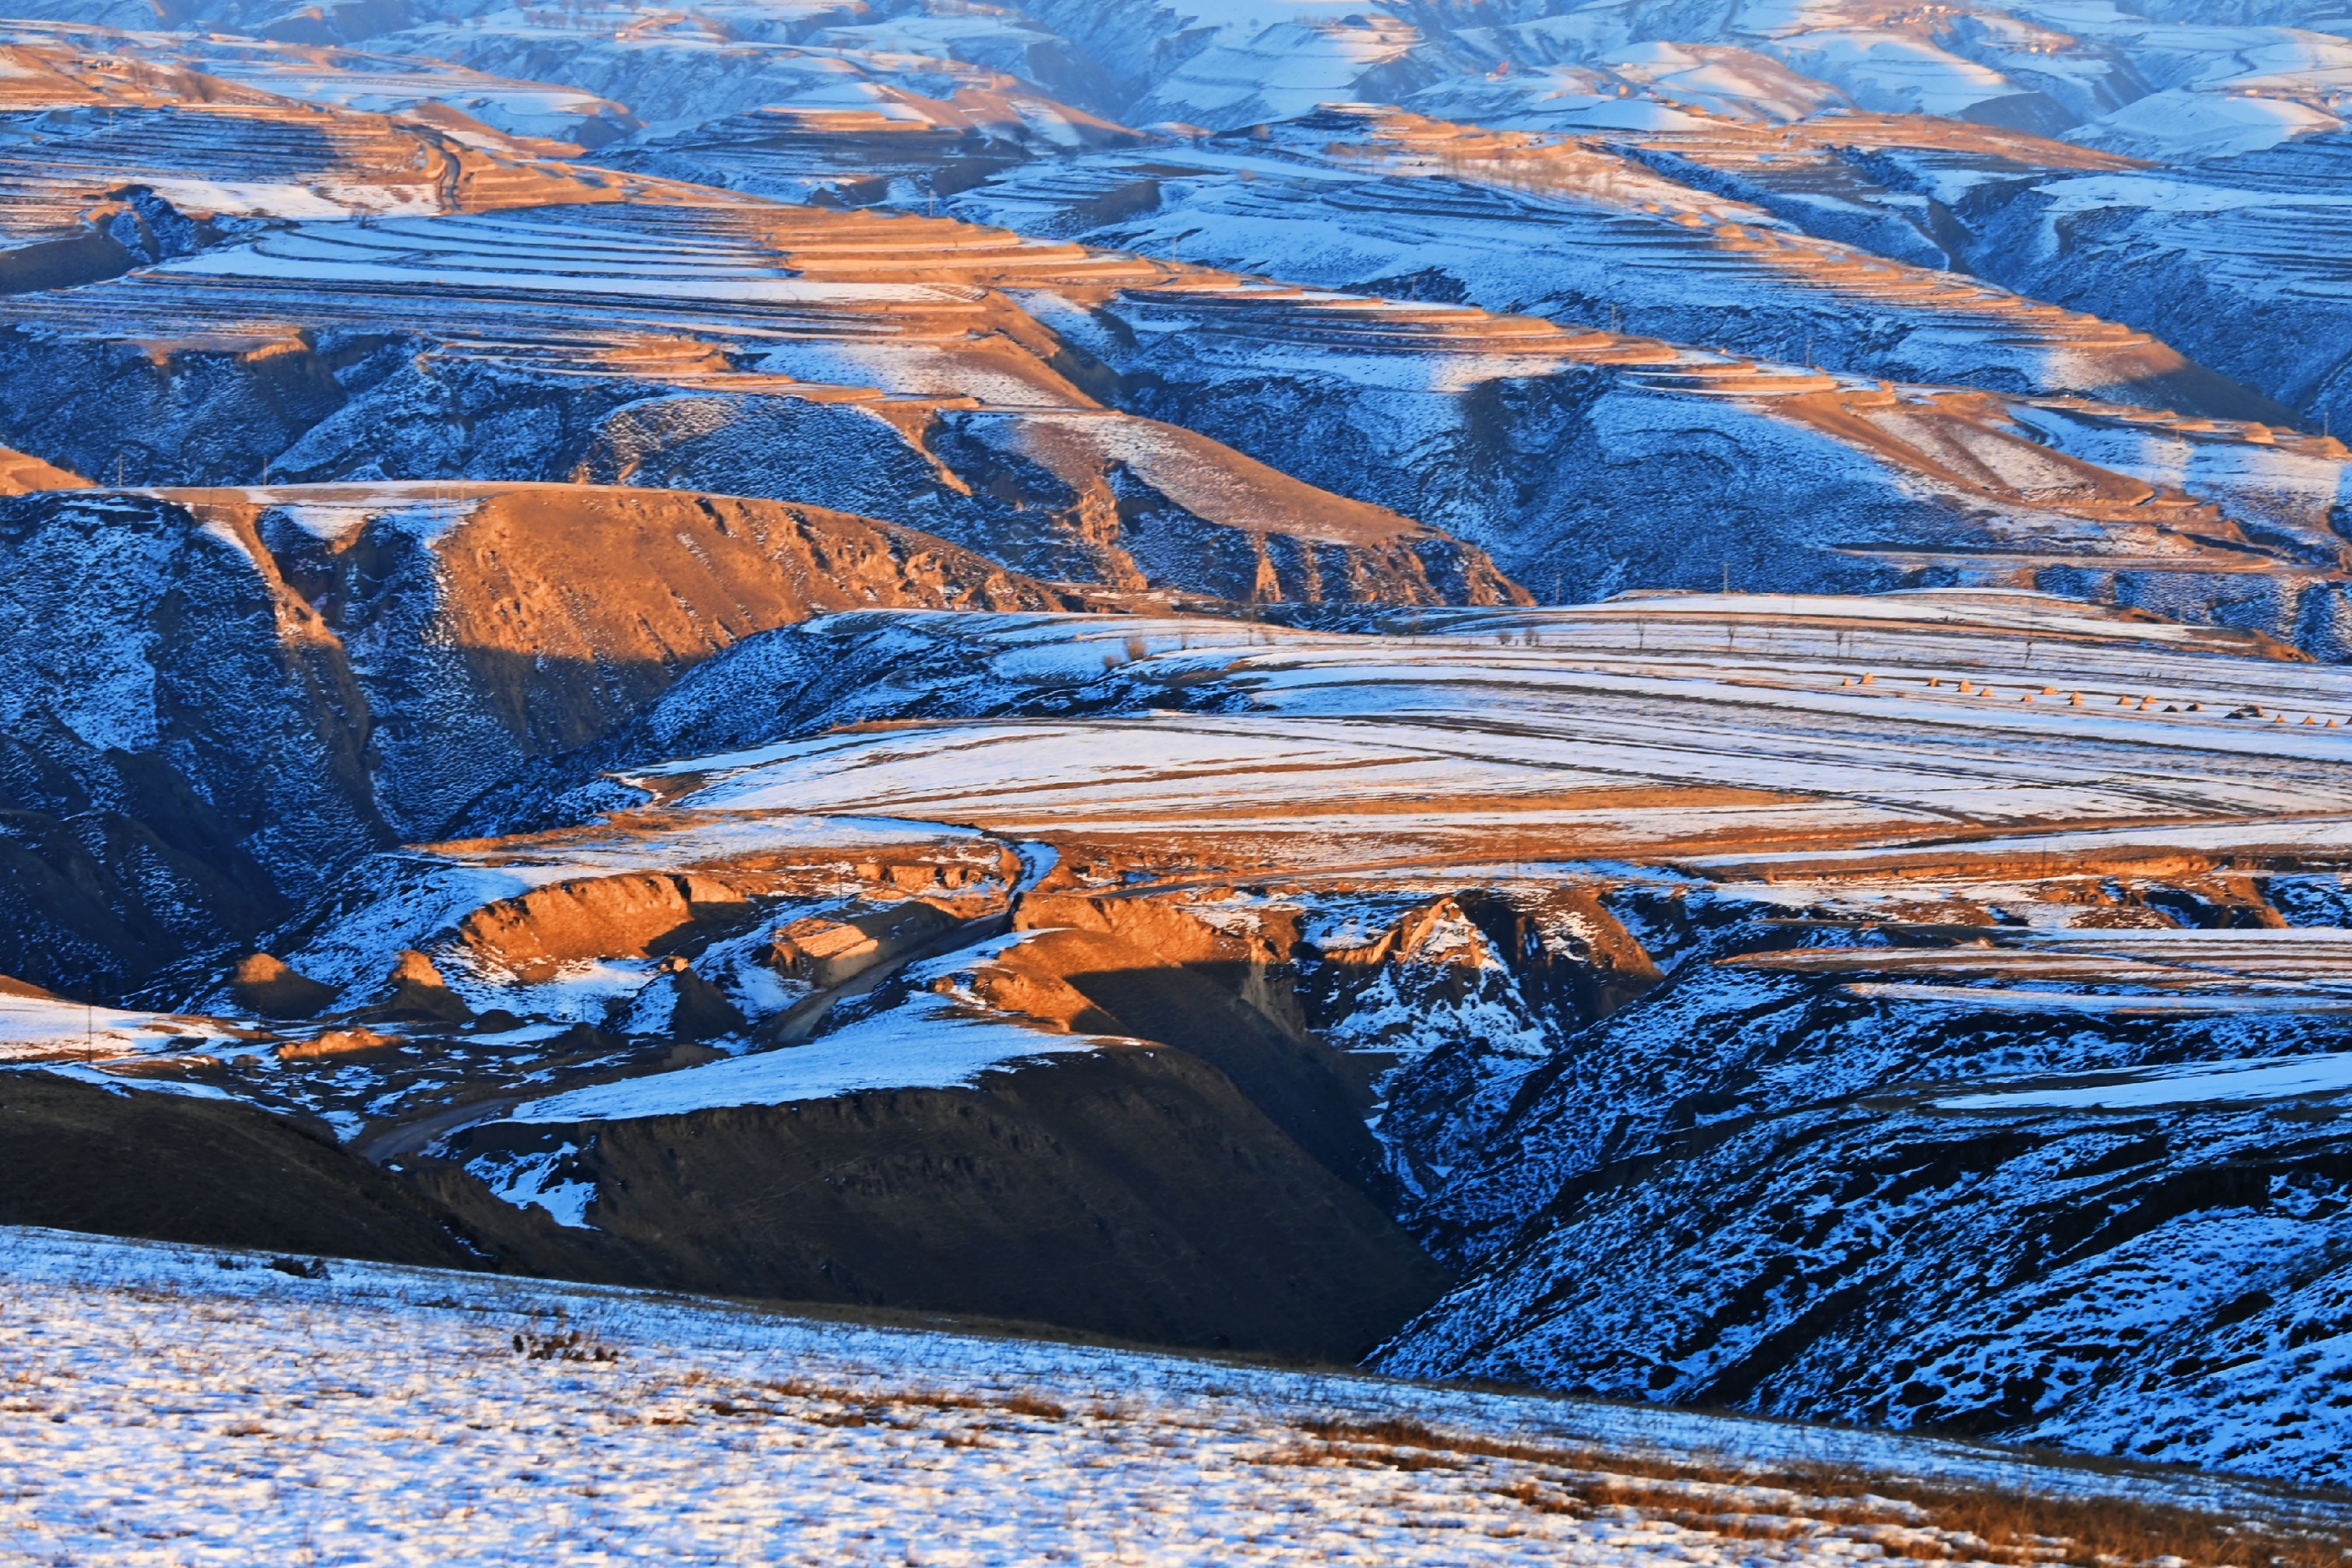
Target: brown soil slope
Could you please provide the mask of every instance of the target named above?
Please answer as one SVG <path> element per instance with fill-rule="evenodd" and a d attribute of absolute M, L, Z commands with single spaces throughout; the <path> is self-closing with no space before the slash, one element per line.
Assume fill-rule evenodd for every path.
<path fill-rule="evenodd" d="M 0 448 L 0 494 L 18 494 L 45 489 L 89 488 L 92 481 L 32 456 L 5 448 Z"/>
<path fill-rule="evenodd" d="M 825 509 L 729 496 L 564 484 L 447 485 L 412 484 L 158 491 L 205 521 L 225 524 L 264 548 L 291 590 L 318 610 L 329 631 L 348 637 L 385 618 L 379 584 L 412 563 L 419 543 L 430 549 L 433 604 L 399 605 L 402 616 L 425 612 L 435 623 L 428 640 L 458 649 L 488 711 L 532 751 L 566 749 L 589 742 L 656 695 L 684 668 L 749 636 L 833 611 L 883 607 L 1058 609 L 1059 595 L 969 551 L 907 528 Z M 345 530 L 335 533 L 307 521 L 323 512 Z"/>
<path fill-rule="evenodd" d="M 429 1172 L 425 1185 L 530 1272 L 802 1300 L 931 1309 L 1033 1320 L 1160 1342 L 1258 1349 L 1355 1361 L 1436 1296 L 1444 1274 L 1370 1201 L 1303 1152 L 1215 1070 L 1185 1052 L 1127 1047 L 987 1075 L 978 1089 L 881 1090 L 784 1106 L 711 1109 L 683 1115 L 557 1128 L 492 1122 L 463 1133 L 454 1158 L 562 1142 L 582 1150 L 562 1169 L 597 1185 L 588 1230 L 563 1230 L 536 1212 L 509 1208 L 449 1164 Z"/>
<path fill-rule="evenodd" d="M 1027 929 L 1060 926 L 1007 952 L 982 983 L 982 993 L 997 1005 L 1078 1030 L 1118 1033 L 1181 1048 L 1215 1067 L 1278 1126 L 1328 1168 L 1384 1204 L 1393 1195 L 1381 1168 L 1381 1152 L 1362 1121 L 1372 1101 L 1346 1059 L 1298 1026 L 1286 1030 L 1276 1019 L 1297 1010 L 1249 1005 L 1235 965 L 1213 952 L 1192 949 L 1181 928 L 1207 931 L 1198 921 L 1143 901 L 1101 900 L 1108 916 L 1089 930 L 1062 925 L 1076 900 L 1051 900 L 1043 914 L 1024 908 L 1015 924 Z M 1055 993 L 1087 1007 L 1076 1016 L 1060 1016 L 1070 1001 L 1056 1003 Z"/>
<path fill-rule="evenodd" d="M 440 1267 L 479 1267 L 481 1259 L 394 1178 L 330 1143 L 245 1105 L 160 1093 L 114 1090 L 37 1072 L 0 1073 L 0 1222 L 229 1247 L 349 1257 Z"/>

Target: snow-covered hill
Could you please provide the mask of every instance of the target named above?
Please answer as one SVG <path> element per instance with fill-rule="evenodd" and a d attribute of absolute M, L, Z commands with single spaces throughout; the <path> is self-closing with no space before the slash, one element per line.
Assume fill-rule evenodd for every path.
<path fill-rule="evenodd" d="M 1958 1521 L 1975 1488 L 2029 1489 L 2047 1500 L 2017 1510 L 2021 1525 L 2183 1504 L 2251 1524 L 2254 1540 L 2286 1544 L 2297 1525 L 2330 1539 L 2344 1527 L 2336 1510 L 2240 1484 L 2047 1467 L 1989 1447 L 1493 1394 L 1004 1335 L 774 1315 L 721 1302 L 492 1280 L 460 1274 L 117 1243 L 19 1229 L 0 1232 L 13 1333 L 9 1417 L 0 1427 L 0 1545 L 30 1562 L 151 1563 L 159 1539 L 185 1562 L 312 1555 L 346 1563 L 583 1563 L 641 1554 L 677 1563 L 1111 1561 L 1166 1563 L 1315 1561 L 1389 1564 L 1563 1557 L 1597 1563 L 2002 1560 L 2018 1526 L 1981 1536 Z"/>
<path fill-rule="evenodd" d="M 10 587 L 0 605 L 0 709 L 16 820 L 0 971 L 44 984 L 131 985 L 182 954 L 247 940 L 319 890 L 352 855 L 434 833 L 529 757 L 578 747 L 627 719 L 687 667 L 737 640 L 820 611 L 891 603 L 1045 608 L 1060 596 L 940 541 L 852 516 L 763 503 L 588 487 L 351 485 L 258 490 L 47 490 L 0 503 L 0 549 Z"/>

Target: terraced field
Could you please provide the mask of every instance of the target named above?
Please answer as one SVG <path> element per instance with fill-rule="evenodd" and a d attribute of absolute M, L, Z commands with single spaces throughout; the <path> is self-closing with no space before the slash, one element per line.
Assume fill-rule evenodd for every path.
<path fill-rule="evenodd" d="M 1177 623 L 1099 621 L 1055 664 L 1084 676 L 1092 647 L 1106 649 L 1139 704 L 1153 680 L 1214 672 L 1207 690 L 1248 698 L 1195 716 L 943 728 L 918 747 L 902 728 L 795 742 L 772 760 L 738 760 L 692 800 L 718 808 L 844 811 L 857 802 L 885 816 L 973 823 L 1013 837 L 1069 834 L 1148 840 L 1212 868 L 1487 858 L 1688 856 L 1722 838 L 1816 844 L 1934 837 L 2216 813 L 2247 821 L 2330 813 L 2335 761 L 2352 742 L 2352 691 L 2330 668 L 2262 659 L 2225 664 L 2141 646 L 2130 622 L 2059 614 L 2039 597 L 1928 594 L 1877 601 L 1638 596 L 1580 611 L 1433 612 L 1385 624 L 1403 647 Z M 924 666 L 964 669 L 992 638 L 1065 636 L 1014 625 L 946 637 Z M 2081 794 L 2064 787 L 2052 748 L 2084 747 Z M 800 635 L 896 641 L 881 630 L 826 623 Z M 1970 623 L 1979 605 L 2015 616 L 2004 636 Z M 2318 733 L 2293 754 L 2271 738 L 2280 724 Z M 2104 671 L 2080 649 L 2118 638 Z M 1743 722 L 1710 722 L 1705 715 L 1728 702 Z M 700 778 L 711 765 L 696 760 L 665 766 Z M 2310 784 L 2289 784 L 2308 752 Z M 713 668 L 691 698 L 709 704 Z"/>
<path fill-rule="evenodd" d="M 1160 255 L 1337 287 L 1390 287 L 1780 357 L 1904 381 L 1962 383 L 2009 391 L 2121 394 L 2202 414 L 2283 417 L 2283 408 L 2192 367 L 2176 352 L 2126 325 L 2051 306 L 1965 275 L 1907 264 L 1807 231 L 1809 212 L 1785 216 L 1652 168 L 1664 151 L 1717 166 L 1726 142 L 1751 158 L 1805 158 L 1790 139 L 1741 130 L 1615 146 L 1493 132 L 1389 111 L 1328 108 L 1278 126 L 1274 133 L 1009 172 L 953 199 L 960 212 Z M 2059 155 L 2093 170 L 2133 165 L 2066 148 Z M 1118 192 L 1132 189 L 1139 212 L 1120 215 Z"/>
<path fill-rule="evenodd" d="M 94 226 L 146 262 L 194 248 L 189 218 L 320 217 L 479 210 L 543 202 L 616 200 L 620 191 L 609 176 L 542 167 L 524 149 L 490 135 L 482 146 L 450 141 L 427 126 L 316 107 L 180 68 L 47 43 L 7 47 L 11 68 L 0 106 L 8 132 L 0 138 L 0 233 L 16 241 L 69 242 Z M 130 187 L 142 188 L 177 210 L 148 216 L 131 206 L 131 226 L 118 233 L 107 224 Z M 110 274 L 69 268 L 45 279 L 19 255 L 17 289 L 85 281 Z M 126 271 L 135 256 L 128 253 L 112 272 Z"/>

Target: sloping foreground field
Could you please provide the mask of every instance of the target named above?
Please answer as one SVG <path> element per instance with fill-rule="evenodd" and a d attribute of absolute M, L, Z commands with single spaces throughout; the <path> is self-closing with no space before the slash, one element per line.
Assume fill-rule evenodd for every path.
<path fill-rule="evenodd" d="M 12 1345 L 0 1417 L 0 1559 L 77 1564 L 659 1563 L 923 1563 L 1565 1561 L 1594 1564 L 1809 1564 L 1914 1561 L 2210 1563 L 2221 1553 L 2301 1567 L 2338 1554 L 2351 1512 L 2339 1501 L 2194 1475 L 2057 1467 L 1989 1447 L 1423 1385 L 1016 1337 L 996 1329 L 808 1320 L 730 1303 L 363 1264 L 115 1242 L 5 1227 L 0 1245 Z"/>

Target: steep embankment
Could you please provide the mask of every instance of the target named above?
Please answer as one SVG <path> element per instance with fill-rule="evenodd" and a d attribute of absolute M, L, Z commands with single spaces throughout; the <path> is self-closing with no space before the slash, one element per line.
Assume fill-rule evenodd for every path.
<path fill-rule="evenodd" d="M 0 668 L 5 668 L 10 910 L 0 968 L 46 984 L 120 988 L 187 952 L 250 937 L 317 891 L 329 867 L 402 837 L 427 837 L 527 757 L 580 746 L 631 717 L 688 667 L 741 638 L 819 612 L 882 604 L 1037 608 L 1058 602 L 1049 592 L 939 540 L 863 519 L 776 503 L 590 487 L 382 486 L 232 491 L 50 490 L 0 502 L 0 551 L 10 588 L 0 599 Z"/>
<path fill-rule="evenodd" d="M 1612 1394 L 2000 1435 L 2185 1462 L 2340 1480 L 2342 1460 L 2305 1431 L 2331 1430 L 2342 1357 L 2345 1134 L 2341 930 L 2167 931 L 2160 909 L 2113 911 L 2144 927 L 2039 942 L 1999 931 L 1957 951 L 1896 929 L 1893 946 L 1815 925 L 1827 952 L 1779 952 L 1759 908 L 1693 898 L 1690 912 L 1717 928 L 1654 998 L 1577 1036 L 1529 1078 L 1490 1145 L 1433 1214 L 1471 1279 L 1382 1352 L 1381 1365 L 1414 1374 L 1495 1376 Z M 2277 919 L 2257 898 L 2233 912 Z"/>
<path fill-rule="evenodd" d="M 772 1089 L 756 1103 L 691 1109 L 694 1070 L 649 1086 L 642 1114 L 615 1096 L 581 1121 L 559 1100 L 452 1137 L 446 1167 L 424 1166 L 425 1189 L 462 1213 L 475 1231 L 530 1271 L 782 1298 L 966 1311 L 1045 1321 L 1160 1342 L 1271 1350 L 1353 1362 L 1436 1295 L 1444 1277 L 1378 1207 L 1289 1140 L 1224 1075 L 1184 1051 L 1118 1042 L 986 1072 L 969 1088 Z M 480 1179 L 537 1161 L 536 1191 L 586 1188 L 572 1228 L 500 1200 Z M 823 1043 L 780 1054 L 787 1073 Z"/>

